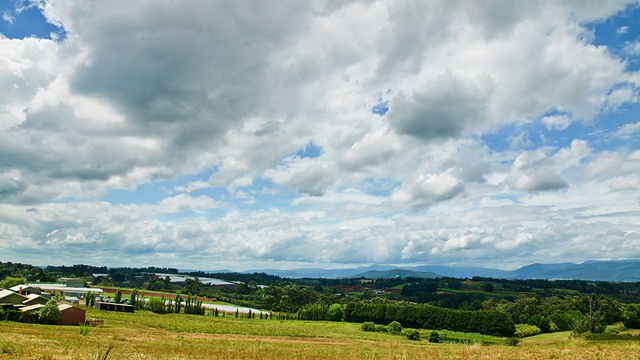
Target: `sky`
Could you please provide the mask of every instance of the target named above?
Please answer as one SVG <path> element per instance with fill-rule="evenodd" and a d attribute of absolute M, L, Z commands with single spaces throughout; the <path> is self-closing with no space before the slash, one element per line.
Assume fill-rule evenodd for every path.
<path fill-rule="evenodd" d="M 204 270 L 236 270 L 355 267 L 373 264 L 479 266 L 511 270 L 535 262 L 551 263 L 640 258 L 640 3 L 636 1 L 263 1 L 100 1 L 2 0 L 0 8 L 0 261 L 50 265 L 162 266 Z"/>

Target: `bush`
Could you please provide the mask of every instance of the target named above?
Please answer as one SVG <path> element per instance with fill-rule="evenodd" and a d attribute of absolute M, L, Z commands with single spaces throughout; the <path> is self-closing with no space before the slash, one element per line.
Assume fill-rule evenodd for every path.
<path fill-rule="evenodd" d="M 631 304 L 625 308 L 622 314 L 623 323 L 627 328 L 640 329 L 640 315 L 639 317 L 640 309 L 640 304 L 637 305 Z"/>
<path fill-rule="evenodd" d="M 402 331 L 405 336 L 410 340 L 414 340 L 419 341 L 421 337 L 420 338 L 420 333 L 418 330 L 414 329 L 408 329 L 410 328 L 406 329 L 405 329 Z"/>
<path fill-rule="evenodd" d="M 519 342 L 519 339 L 515 337 L 510 337 L 505 340 L 505 344 L 508 346 L 517 346 Z"/>
<path fill-rule="evenodd" d="M 402 332 L 402 328 L 401 324 L 397 321 L 393 320 L 387 327 L 387 331 L 392 334 L 401 334 Z"/>
<path fill-rule="evenodd" d="M 84 336 L 88 335 L 90 328 L 89 326 L 84 325 L 80 325 L 79 330 L 80 335 Z"/>
<path fill-rule="evenodd" d="M 567 315 L 561 311 L 557 311 L 550 315 L 550 321 L 554 323 L 560 331 L 564 331 L 571 330 L 572 328 L 572 322 L 571 324 L 572 319 Z M 554 331 L 553 328 L 552 331 Z"/>
<path fill-rule="evenodd" d="M 367 332 L 375 332 L 376 330 L 376 325 L 372 322 L 365 322 L 361 324 L 361 330 Z"/>
<path fill-rule="evenodd" d="M 375 331 L 378 332 L 383 332 L 385 333 L 389 331 L 385 325 L 381 325 L 377 324 L 379 325 L 375 325 Z"/>
<path fill-rule="evenodd" d="M 543 316 L 538 314 L 535 314 L 530 317 L 527 322 L 528 325 L 537 326 L 543 333 L 547 333 L 551 331 L 550 322 L 549 318 Z"/>
<path fill-rule="evenodd" d="M 327 312 L 327 316 L 328 320 L 333 321 L 342 321 L 344 316 L 344 314 L 343 305 L 335 303 L 330 306 Z"/>
<path fill-rule="evenodd" d="M 47 302 L 45 306 L 40 309 L 39 314 L 39 322 L 43 324 L 59 324 L 61 320 L 61 314 L 57 303 L 55 299 L 52 299 Z"/>
<path fill-rule="evenodd" d="M 610 326 L 606 328 L 604 334 L 609 335 L 616 335 L 628 329 L 622 323 L 618 323 Z"/>
<path fill-rule="evenodd" d="M 15 321 L 17 322 L 21 321 L 21 317 L 23 313 L 22 311 L 18 310 L 6 310 L 0 309 L 0 320 Z"/>
<path fill-rule="evenodd" d="M 517 324 L 515 334 L 514 332 L 515 337 L 522 338 L 537 335 L 541 333 L 541 329 L 536 326 L 532 325 L 524 324 Z"/>
<path fill-rule="evenodd" d="M 116 291 L 114 299 L 114 302 L 118 304 L 121 303 L 122 299 L 122 289 L 118 288 Z"/>
<path fill-rule="evenodd" d="M 438 332 L 436 331 L 431 331 L 429 334 L 429 336 L 428 341 L 431 343 L 439 343 L 440 341 L 440 337 Z"/>
<path fill-rule="evenodd" d="M 150 298 L 148 302 L 147 303 L 147 308 L 151 311 L 158 314 L 165 314 L 166 312 L 165 305 L 163 300 L 159 298 Z"/>

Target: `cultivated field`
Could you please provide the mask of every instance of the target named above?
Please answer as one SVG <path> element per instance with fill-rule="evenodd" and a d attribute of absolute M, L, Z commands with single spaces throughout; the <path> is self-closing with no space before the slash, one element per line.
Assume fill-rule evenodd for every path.
<path fill-rule="evenodd" d="M 426 341 L 427 331 L 423 331 L 423 341 L 410 341 L 401 336 L 360 331 L 358 324 L 327 322 L 314 322 L 247 319 L 231 317 L 208 317 L 178 314 L 158 315 L 144 310 L 133 314 L 102 312 L 90 309 L 87 316 L 106 320 L 104 327 L 90 328 L 86 334 L 86 328 L 0 322 L 0 359 L 95 359 L 111 347 L 110 359 L 480 359 L 638 359 L 640 352 L 640 341 L 590 342 L 578 339 L 568 339 L 568 333 L 558 334 L 553 337 L 529 338 L 516 347 L 499 345 L 501 338 L 440 331 L 442 339 L 462 342 L 433 344 Z"/>

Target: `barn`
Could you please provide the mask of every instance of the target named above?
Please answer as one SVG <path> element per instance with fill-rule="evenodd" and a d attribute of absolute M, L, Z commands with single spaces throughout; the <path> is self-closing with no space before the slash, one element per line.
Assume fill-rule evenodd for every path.
<path fill-rule="evenodd" d="M 75 325 L 84 324 L 86 319 L 86 312 L 84 309 L 66 304 L 61 304 L 57 306 L 60 310 L 61 316 L 61 325 Z"/>

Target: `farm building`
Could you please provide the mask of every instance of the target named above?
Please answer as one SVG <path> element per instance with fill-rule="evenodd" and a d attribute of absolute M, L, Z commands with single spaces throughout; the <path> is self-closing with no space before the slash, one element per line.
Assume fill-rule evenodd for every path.
<path fill-rule="evenodd" d="M 95 304 L 96 309 L 101 310 L 111 311 L 122 312 L 128 312 L 132 313 L 135 312 L 135 307 L 131 305 L 124 304 L 120 304 L 105 302 L 96 302 L 96 306 Z"/>
<path fill-rule="evenodd" d="M 49 299 L 41 295 L 35 294 L 30 294 L 26 296 L 27 300 L 23 301 L 23 305 L 28 306 L 39 304 L 45 305 L 48 301 Z"/>
<path fill-rule="evenodd" d="M 61 316 L 61 325 L 75 325 L 84 324 L 86 319 L 86 312 L 84 309 L 66 304 L 61 304 L 57 306 L 60 310 Z"/>
<path fill-rule="evenodd" d="M 57 280 L 58 282 L 63 284 L 68 287 L 77 287 L 81 288 L 85 286 L 85 282 L 84 278 L 76 278 L 62 277 Z"/>
<path fill-rule="evenodd" d="M 45 306 L 41 304 L 33 304 L 35 305 L 26 306 L 19 308 L 19 310 L 25 312 L 32 311 L 36 311 Z"/>
<path fill-rule="evenodd" d="M 42 292 L 41 290 L 35 287 L 23 284 L 19 285 L 17 285 L 10 288 L 13 292 L 26 296 L 30 294 L 41 294 Z"/>
<path fill-rule="evenodd" d="M 80 298 L 86 296 L 86 294 L 90 292 L 94 294 L 99 294 L 103 292 L 103 290 L 99 288 L 76 287 L 72 287 L 61 284 L 52 284 L 37 283 L 28 285 L 32 287 L 37 287 L 45 291 L 53 293 L 60 293 L 64 296 L 74 296 Z"/>
<path fill-rule="evenodd" d="M 60 310 L 61 318 L 61 325 L 75 325 L 84 324 L 86 319 L 86 311 L 81 308 L 66 304 L 59 304 L 58 309 Z M 41 304 L 36 304 L 34 305 L 21 307 L 19 310 L 25 312 L 38 311 L 45 306 Z"/>
<path fill-rule="evenodd" d="M 7 306 L 22 305 L 25 300 L 28 300 L 28 298 L 22 295 L 16 293 L 10 290 L 0 290 L 0 306 L 4 307 Z"/>

